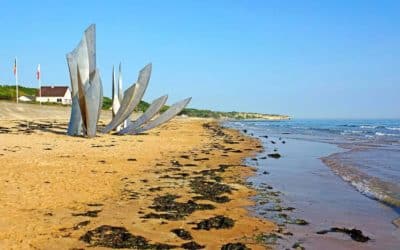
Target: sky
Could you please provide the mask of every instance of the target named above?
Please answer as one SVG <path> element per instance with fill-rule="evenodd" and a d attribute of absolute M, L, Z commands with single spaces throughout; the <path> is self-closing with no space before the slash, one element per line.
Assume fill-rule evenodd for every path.
<path fill-rule="evenodd" d="M 62 1 L 8 1 L 0 0 L 1 5 L 0 16 L 0 83 L 15 84 L 12 72 L 14 57 L 18 58 L 19 82 L 26 86 L 37 87 L 35 76 L 37 64 L 41 64 L 43 83 L 47 85 L 69 85 L 68 69 L 65 57 L 79 42 L 85 29 L 94 22 L 97 26 L 97 61 L 106 95 L 111 97 L 111 66 L 122 63 L 124 89 L 134 83 L 140 70 L 149 62 L 153 62 L 153 72 L 144 99 L 150 101 L 164 94 L 169 94 L 169 105 L 191 95 L 192 101 L 189 107 L 225 111 L 242 111 L 281 114 L 286 114 L 296 118 L 400 118 L 400 1 L 340 1 L 258 1 L 254 0 L 198 1 L 182 0 L 154 1 L 150 0 L 136 1 Z"/>

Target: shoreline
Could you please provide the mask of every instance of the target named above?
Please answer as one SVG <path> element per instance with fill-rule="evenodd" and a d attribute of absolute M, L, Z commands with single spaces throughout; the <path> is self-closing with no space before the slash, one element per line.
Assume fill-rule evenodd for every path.
<path fill-rule="evenodd" d="M 374 249 L 381 247 L 388 249 L 398 249 L 394 247 L 400 243 L 399 230 L 392 221 L 398 217 L 393 209 L 361 194 L 337 175 L 326 165 L 321 161 L 322 157 L 343 151 L 337 144 L 291 138 L 283 133 L 275 134 L 270 130 L 264 130 L 257 127 L 234 124 L 230 126 L 241 130 L 261 140 L 266 150 L 255 157 L 250 158 L 248 162 L 257 167 L 257 175 L 250 177 L 250 182 L 262 192 L 255 198 L 256 206 L 252 208 L 253 213 L 262 218 L 275 221 L 279 228 L 275 238 L 271 238 L 271 242 L 282 248 L 289 248 L 294 246 L 303 247 L 307 249 Z M 328 229 L 336 227 L 350 229 L 357 228 L 365 236 L 370 237 L 372 240 L 365 243 L 353 241 L 350 237 L 342 233 L 329 233 Z M 305 220 L 304 225 L 297 225 L 293 222 L 296 218 Z M 275 158 L 268 155 L 274 153 L 279 153 L 281 157 Z M 323 236 L 316 232 L 324 232 Z"/>
<path fill-rule="evenodd" d="M 257 140 L 241 134 L 237 130 L 221 128 L 216 121 L 192 118 L 175 119 L 159 129 L 155 129 L 144 135 L 130 136 L 120 136 L 102 135 L 92 139 L 65 136 L 65 121 L 32 122 L 28 128 L 22 122 L 0 121 L 2 129 L 0 136 L 0 160 L 7 163 L 0 171 L 0 188 L 5 191 L 0 195 L 0 212 L 6 216 L 0 219 L 0 247 L 5 248 L 31 248 L 50 249 L 60 246 L 66 249 L 93 247 L 120 247 L 124 244 L 158 247 L 194 247 L 203 246 L 207 249 L 218 249 L 227 244 L 243 244 L 254 249 L 264 249 L 264 245 L 256 239 L 258 235 L 271 232 L 276 228 L 273 222 L 253 217 L 246 208 L 254 204 L 250 199 L 256 192 L 245 185 L 245 179 L 255 173 L 252 168 L 243 165 L 243 159 L 255 155 L 261 148 Z M 122 236 L 129 240 L 124 243 L 120 240 Z"/>

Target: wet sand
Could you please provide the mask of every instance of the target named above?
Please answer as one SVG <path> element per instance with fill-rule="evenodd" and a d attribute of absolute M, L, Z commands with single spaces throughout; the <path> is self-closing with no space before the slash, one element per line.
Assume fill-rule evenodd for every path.
<path fill-rule="evenodd" d="M 248 199 L 256 192 L 245 185 L 245 178 L 254 174 L 254 169 L 241 165 L 244 158 L 249 157 L 261 150 L 259 142 L 230 129 L 222 129 L 213 121 L 201 119 L 175 119 L 162 127 L 143 135 L 125 136 L 101 135 L 93 139 L 66 136 L 66 119 L 37 120 L 31 119 L 29 123 L 23 120 L 0 120 L 0 232 L 0 249 L 94 249 L 108 247 L 150 247 L 164 249 L 171 247 L 194 249 L 198 246 L 203 246 L 207 249 L 220 249 L 224 244 L 240 242 L 253 249 L 265 249 L 257 240 L 257 235 L 270 232 L 276 228 L 272 222 L 252 217 L 245 207 L 254 204 Z"/>
<path fill-rule="evenodd" d="M 399 216 L 392 208 L 369 198 L 361 194 L 338 176 L 327 166 L 322 162 L 320 158 L 343 150 L 334 145 L 325 143 L 285 138 L 285 135 L 275 136 L 270 136 L 266 138 L 261 138 L 266 149 L 265 153 L 260 154 L 252 164 L 257 166 L 258 174 L 250 178 L 254 185 L 262 189 L 267 185 L 274 188 L 273 190 L 279 192 L 279 207 L 285 208 L 290 207 L 295 209 L 288 211 L 276 210 L 274 204 L 264 202 L 266 195 L 259 195 L 256 200 L 257 204 L 253 212 L 262 217 L 274 220 L 286 231 L 292 234 L 282 235 L 282 239 L 276 242 L 278 248 L 298 243 L 307 249 L 399 249 L 400 243 L 400 229 L 391 222 Z M 331 232 L 324 234 L 317 234 L 317 232 L 330 229 L 332 227 L 344 228 L 361 230 L 363 234 L 372 239 L 367 242 L 359 242 L 352 240 L 349 235 L 338 232 Z M 303 219 L 310 224 L 304 225 L 297 225 L 293 223 L 288 223 L 287 217 Z M 281 158 L 277 159 L 269 157 L 262 159 L 266 154 L 274 152 L 281 154 Z"/>

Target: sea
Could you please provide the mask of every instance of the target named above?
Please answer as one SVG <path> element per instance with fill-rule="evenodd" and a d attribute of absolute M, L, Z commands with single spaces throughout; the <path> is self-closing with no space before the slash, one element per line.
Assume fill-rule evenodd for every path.
<path fill-rule="evenodd" d="M 224 125 L 241 131 L 246 134 L 260 139 L 264 147 L 264 152 L 260 153 L 257 158 L 248 159 L 248 163 L 257 168 L 257 174 L 249 180 L 256 188 L 267 184 L 283 194 L 281 197 L 286 205 L 296 207 L 294 215 L 310 221 L 310 226 L 306 229 L 290 228 L 302 237 L 306 248 L 317 249 L 321 248 L 330 249 L 400 249 L 400 229 L 395 224 L 400 215 L 400 120 L 390 119 L 360 119 L 356 120 L 340 119 L 293 119 L 282 121 L 262 121 L 258 120 L 232 121 L 226 121 Z M 329 229 L 331 227 L 341 227 L 356 228 L 371 236 L 373 240 L 366 244 L 361 245 L 336 234 L 324 238 L 315 234 L 316 231 Z M 265 204 L 255 205 L 254 212 L 265 216 Z M 282 158 L 265 157 L 272 153 L 279 153 Z"/>

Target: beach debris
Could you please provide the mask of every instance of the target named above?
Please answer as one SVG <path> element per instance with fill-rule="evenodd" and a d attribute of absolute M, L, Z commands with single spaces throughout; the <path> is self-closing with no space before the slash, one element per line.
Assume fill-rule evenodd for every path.
<path fill-rule="evenodd" d="M 85 205 L 90 206 L 103 206 L 103 204 L 99 203 L 88 203 Z"/>
<path fill-rule="evenodd" d="M 270 234 L 260 233 L 262 234 L 258 234 L 255 238 L 255 241 L 259 243 L 267 245 L 271 245 L 276 244 L 277 240 L 282 238 L 281 236 L 275 233 L 268 233 Z"/>
<path fill-rule="evenodd" d="M 152 206 L 149 207 L 159 212 L 167 212 L 159 214 L 155 213 L 150 213 L 141 218 L 148 218 L 146 219 L 155 218 L 160 218 L 168 220 L 179 220 L 184 218 L 188 215 L 192 214 L 195 210 L 208 210 L 216 208 L 212 204 L 199 204 L 191 200 L 185 203 L 181 202 L 177 202 L 174 200 L 181 197 L 179 196 L 168 194 L 167 195 L 161 196 L 155 198 Z"/>
<path fill-rule="evenodd" d="M 161 243 L 153 244 L 149 244 L 145 237 L 132 235 L 128 230 L 123 227 L 118 227 L 106 225 L 103 225 L 87 232 L 82 236 L 81 235 L 80 240 L 87 243 L 91 246 L 96 246 L 114 248 L 119 248 L 142 249 L 169 249 L 176 248 L 176 246 L 165 244 L 159 244 Z"/>
<path fill-rule="evenodd" d="M 73 230 L 77 230 L 88 225 L 89 224 L 91 223 L 89 222 L 91 221 L 88 220 L 80 222 L 73 226 Z"/>
<path fill-rule="evenodd" d="M 300 250 L 305 250 L 305 247 L 302 246 L 300 242 L 297 242 L 293 244 L 292 247 L 293 249 Z"/>
<path fill-rule="evenodd" d="M 175 229 L 171 230 L 171 232 L 178 236 L 180 238 L 184 240 L 191 240 L 192 238 L 192 237 L 189 231 L 183 230 L 185 229 L 177 228 L 179 229 Z"/>
<path fill-rule="evenodd" d="M 322 230 L 317 232 L 317 234 L 325 234 L 331 232 L 339 232 L 347 234 L 355 241 L 360 242 L 366 242 L 371 239 L 367 236 L 363 235 L 362 231 L 354 228 L 352 229 L 342 228 L 332 227 L 331 229 L 327 230 Z"/>
<path fill-rule="evenodd" d="M 282 156 L 278 153 L 273 153 L 266 155 L 271 158 L 278 159 Z"/>
<path fill-rule="evenodd" d="M 288 223 L 290 224 L 303 225 L 301 226 L 305 225 L 308 225 L 309 223 L 303 219 L 296 219 L 292 220 L 289 220 Z"/>
<path fill-rule="evenodd" d="M 226 196 L 221 196 L 222 194 L 231 193 L 232 189 L 229 185 L 217 182 L 209 181 L 207 180 L 203 177 L 197 177 L 193 179 L 192 179 L 190 183 L 190 187 L 191 187 L 194 193 L 199 194 L 201 195 L 199 196 L 194 197 L 194 199 L 199 200 L 208 200 L 220 203 L 228 202 L 230 199 Z"/>
<path fill-rule="evenodd" d="M 272 140 L 270 141 L 272 144 L 276 144 L 276 142 Z"/>
<path fill-rule="evenodd" d="M 234 225 L 234 220 L 231 219 L 231 218 L 220 215 L 214 217 L 200 221 L 194 229 L 197 230 L 202 230 L 219 229 L 223 229 L 232 228 Z"/>
<path fill-rule="evenodd" d="M 250 250 L 250 248 L 246 247 L 246 245 L 242 243 L 230 243 L 223 245 L 221 248 L 221 250 Z"/>
<path fill-rule="evenodd" d="M 399 228 L 400 228 L 400 218 L 398 218 L 394 220 L 393 219 L 392 223 Z"/>
<path fill-rule="evenodd" d="M 180 246 L 184 249 L 191 250 L 202 249 L 206 247 L 203 245 L 201 245 L 193 241 L 187 243 L 185 243 Z"/>
<path fill-rule="evenodd" d="M 99 212 L 103 211 L 101 210 L 90 210 L 92 211 L 88 211 L 80 213 L 72 213 L 72 216 L 82 216 L 93 217 L 97 217 Z"/>

